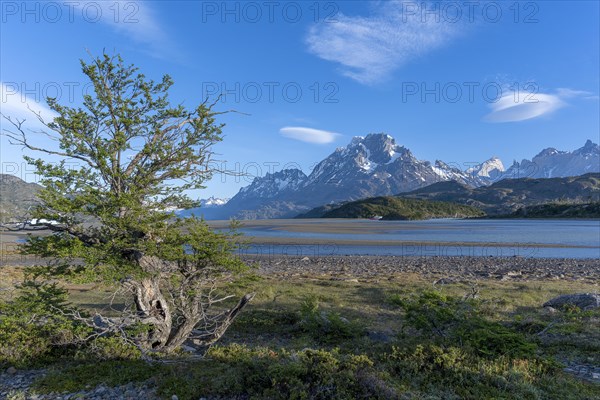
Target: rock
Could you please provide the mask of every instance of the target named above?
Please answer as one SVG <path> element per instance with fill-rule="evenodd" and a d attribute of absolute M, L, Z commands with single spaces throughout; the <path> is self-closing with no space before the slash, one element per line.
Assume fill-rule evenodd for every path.
<path fill-rule="evenodd" d="M 171 400 L 178 400 L 178 396 L 176 395 L 172 395 Z"/>
<path fill-rule="evenodd" d="M 304 262 L 310 261 L 311 260 L 307 257 L 305 257 L 300 260 Z"/>
<path fill-rule="evenodd" d="M 575 294 L 563 295 L 556 297 L 543 304 L 543 307 L 547 307 L 560 308 L 566 305 L 571 305 L 576 306 L 583 310 L 588 310 L 595 309 L 600 307 L 600 295 L 596 294 L 588 293 L 581 293 Z"/>
<path fill-rule="evenodd" d="M 16 374 L 17 371 L 16 368 L 12 367 L 10 367 L 5 371 L 9 374 L 12 375 Z"/>

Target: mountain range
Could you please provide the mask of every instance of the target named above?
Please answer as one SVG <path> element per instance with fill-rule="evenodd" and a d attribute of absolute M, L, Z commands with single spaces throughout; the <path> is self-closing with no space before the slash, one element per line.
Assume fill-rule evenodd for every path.
<path fill-rule="evenodd" d="M 202 215 L 207 219 L 225 219 L 233 217 L 240 219 L 290 218 L 318 206 L 378 196 L 386 196 L 415 191 L 436 183 L 452 181 L 467 188 L 475 188 L 489 185 L 508 178 L 546 178 L 575 176 L 593 172 L 600 172 L 600 149 L 598 145 L 588 140 L 583 147 L 571 152 L 547 148 L 531 159 L 514 162 L 507 170 L 499 158 L 493 157 L 482 163 L 463 170 L 440 160 L 433 162 L 420 160 L 407 148 L 398 144 L 390 135 L 380 133 L 354 137 L 347 146 L 339 148 L 315 166 L 308 176 L 298 169 L 287 169 L 255 178 L 249 186 L 244 187 L 224 205 L 219 207 L 184 210 L 183 215 Z"/>
<path fill-rule="evenodd" d="M 438 160 L 433 163 L 417 159 L 409 149 L 396 143 L 391 136 L 384 134 L 370 134 L 365 137 L 355 137 L 347 146 L 339 148 L 323 160 L 307 175 L 298 169 L 288 169 L 255 178 L 251 184 L 243 188 L 230 200 L 212 198 L 201 200 L 202 207 L 177 212 L 183 216 L 194 214 L 210 219 L 227 219 L 231 217 L 242 219 L 289 218 L 309 211 L 316 207 L 373 197 L 403 194 L 417 198 L 428 198 L 432 200 L 455 201 L 463 204 L 476 205 L 488 213 L 511 212 L 515 210 L 515 204 L 524 204 L 524 198 L 532 200 L 527 204 L 538 204 L 544 200 L 549 201 L 587 197 L 598 197 L 594 189 L 579 191 L 575 187 L 554 178 L 575 176 L 600 172 L 600 150 L 598 145 L 588 140 L 584 146 L 571 152 L 548 148 L 543 150 L 530 160 L 515 161 L 506 171 L 501 160 L 495 156 L 482 163 L 463 170 Z M 5 221 L 24 214 L 35 203 L 37 193 L 41 187 L 34 183 L 27 183 L 15 176 L 0 173 L 0 220 Z M 537 182 L 537 178 L 551 178 L 545 183 Z M 534 179 L 518 179 L 510 184 L 511 178 L 530 178 Z M 504 204 L 500 210 L 496 204 Z M 485 192 L 484 187 L 492 188 Z"/>

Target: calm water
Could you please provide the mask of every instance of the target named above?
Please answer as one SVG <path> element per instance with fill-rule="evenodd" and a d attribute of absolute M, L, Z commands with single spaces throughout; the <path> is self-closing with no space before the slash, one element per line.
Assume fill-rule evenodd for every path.
<path fill-rule="evenodd" d="M 258 237 L 285 238 L 290 242 L 295 238 L 315 244 L 262 244 L 251 245 L 244 251 L 248 253 L 273 254 L 286 254 L 307 256 L 328 255 L 383 255 L 418 256 L 510 256 L 537 257 L 600 258 L 600 221 L 548 220 L 456 220 L 446 219 L 422 221 L 380 221 L 315 219 L 298 221 L 282 220 L 274 220 L 263 226 L 251 226 L 240 229 L 245 235 Z M 327 232 L 327 227 L 333 224 L 342 229 L 338 231 L 352 230 L 352 233 L 335 233 Z M 351 244 L 339 244 L 344 240 L 360 240 L 364 242 L 359 245 Z M 389 245 L 378 245 L 377 241 L 385 241 Z M 544 247 L 544 245 L 559 246 L 563 247 Z"/>

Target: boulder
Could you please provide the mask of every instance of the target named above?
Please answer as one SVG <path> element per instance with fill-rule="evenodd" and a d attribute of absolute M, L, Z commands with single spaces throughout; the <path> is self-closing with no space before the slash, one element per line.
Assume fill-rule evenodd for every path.
<path fill-rule="evenodd" d="M 597 308 L 600 308 L 600 294 L 584 293 L 580 293 L 578 294 L 574 294 L 562 295 L 554 298 L 543 304 L 544 307 L 550 307 L 554 308 L 559 309 L 566 305 L 571 305 L 576 306 L 583 310 L 589 310 Z"/>

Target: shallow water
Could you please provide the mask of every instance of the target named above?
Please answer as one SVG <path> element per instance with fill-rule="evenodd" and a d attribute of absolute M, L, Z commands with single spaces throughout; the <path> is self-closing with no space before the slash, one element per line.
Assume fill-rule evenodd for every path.
<path fill-rule="evenodd" d="M 250 254 L 286 254 L 306 256 L 329 255 L 376 255 L 421 256 L 509 256 L 577 258 L 600 258 L 600 221 L 594 220 L 465 220 L 445 219 L 421 221 L 380 221 L 315 219 L 311 220 L 272 220 L 258 224 L 249 223 L 240 231 L 248 236 L 259 238 L 268 242 L 271 238 L 274 243 L 252 244 L 243 251 Z M 332 225 L 342 233 L 332 232 Z M 299 239 L 299 244 L 291 243 L 294 239 Z M 361 241 L 355 244 L 347 241 Z M 285 240 L 285 244 L 276 242 Z"/>

